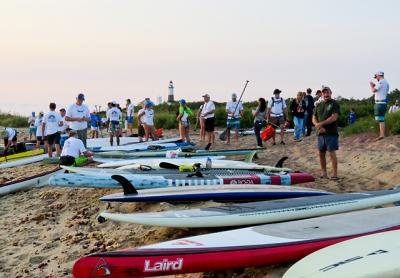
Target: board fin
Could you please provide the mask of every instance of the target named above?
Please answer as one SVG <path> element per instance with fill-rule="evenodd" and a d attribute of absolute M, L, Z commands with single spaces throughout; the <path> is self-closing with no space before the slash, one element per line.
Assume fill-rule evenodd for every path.
<path fill-rule="evenodd" d="M 124 177 L 120 175 L 112 175 L 111 178 L 118 182 L 123 188 L 124 194 L 125 195 L 138 195 L 138 193 L 136 189 L 132 183 L 127 179 Z"/>
<path fill-rule="evenodd" d="M 283 167 L 283 163 L 289 158 L 286 156 L 282 157 L 275 165 L 276 168 L 281 168 Z"/>
<path fill-rule="evenodd" d="M 252 162 L 256 155 L 257 155 L 257 151 L 253 151 L 249 153 L 245 156 L 245 157 L 244 161 L 247 162 Z"/>

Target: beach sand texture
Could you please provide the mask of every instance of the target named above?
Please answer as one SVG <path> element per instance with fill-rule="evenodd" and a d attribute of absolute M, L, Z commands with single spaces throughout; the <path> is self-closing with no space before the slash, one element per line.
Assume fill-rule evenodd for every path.
<path fill-rule="evenodd" d="M 97 223 L 96 216 L 99 212 L 106 209 L 107 204 L 99 202 L 98 198 L 119 190 L 79 189 L 55 188 L 43 187 L 0 197 L 0 277 L 70 277 L 73 264 L 78 258 L 92 253 L 131 247 L 221 230 L 205 229 L 181 229 L 163 228 L 111 222 Z M 340 149 L 338 153 L 340 182 L 317 178 L 316 182 L 303 185 L 305 186 L 337 192 L 349 192 L 353 191 L 387 189 L 400 184 L 400 136 L 392 136 L 378 142 L 373 142 L 375 135 L 369 134 L 341 138 Z M 267 143 L 267 149 L 261 152 L 256 162 L 272 165 L 283 156 L 289 157 L 285 165 L 294 169 L 308 172 L 319 178 L 319 164 L 315 147 L 316 143 L 315 135 L 306 138 L 301 142 L 295 143 L 291 135 L 287 135 L 285 145 Z M 223 271 L 216 273 L 202 273 L 182 275 L 175 277 L 265 277 L 274 278 L 281 277 L 290 264 L 259 268 Z M 157 203 L 140 203 L 138 204 L 112 204 L 113 209 L 125 212 L 156 211 L 189 207 L 189 203 L 181 204 Z M 1 170 L 0 175 L 0 183 L 20 178 L 33 173 L 38 173 L 55 166 L 36 164 Z M 240 137 L 240 144 L 228 146 L 217 139 L 214 149 L 243 148 L 251 148 L 256 145 L 254 136 Z M 195 206 L 210 205 L 214 203 L 196 203 Z M 198 136 L 192 136 L 198 142 Z M 328 170 L 331 168 L 328 160 Z"/>

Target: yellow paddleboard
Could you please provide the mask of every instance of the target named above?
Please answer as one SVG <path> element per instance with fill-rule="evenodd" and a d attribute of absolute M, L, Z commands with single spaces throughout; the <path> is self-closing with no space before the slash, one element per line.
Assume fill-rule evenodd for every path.
<path fill-rule="evenodd" d="M 12 160 L 15 160 L 28 157 L 39 155 L 44 153 L 44 150 L 42 149 L 34 149 L 36 150 L 32 150 L 19 153 L 15 154 L 9 155 L 5 157 L 4 156 L 0 157 L 0 162 L 4 162 Z"/>

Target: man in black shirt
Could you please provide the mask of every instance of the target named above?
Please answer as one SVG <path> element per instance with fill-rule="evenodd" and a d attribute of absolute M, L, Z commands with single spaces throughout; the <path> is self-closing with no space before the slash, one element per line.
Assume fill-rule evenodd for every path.
<path fill-rule="evenodd" d="M 314 104 L 314 100 L 311 94 L 312 92 L 312 91 L 309 87 L 307 90 L 307 93 L 304 100 L 306 104 L 306 108 L 305 115 L 304 124 L 306 128 L 306 136 L 310 136 L 312 131 L 312 119 L 313 111 L 315 106 Z"/>

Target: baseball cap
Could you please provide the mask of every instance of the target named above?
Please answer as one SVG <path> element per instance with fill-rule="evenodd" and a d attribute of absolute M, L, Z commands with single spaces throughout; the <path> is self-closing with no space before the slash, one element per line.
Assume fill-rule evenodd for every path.
<path fill-rule="evenodd" d="M 78 100 L 80 100 L 84 101 L 85 99 L 85 97 L 83 93 L 79 93 L 77 97 Z"/>
<path fill-rule="evenodd" d="M 383 71 L 379 71 L 375 73 L 374 77 L 377 76 L 384 76 L 384 72 Z"/>
<path fill-rule="evenodd" d="M 187 104 L 186 103 L 185 99 L 181 99 L 180 102 L 180 104 L 185 105 L 183 104 Z"/>
<path fill-rule="evenodd" d="M 282 91 L 278 89 L 275 89 L 273 92 L 273 94 L 280 94 Z"/>
<path fill-rule="evenodd" d="M 232 95 L 232 98 L 237 98 L 237 94 L 236 93 L 232 93 L 231 97 Z"/>
<path fill-rule="evenodd" d="M 210 95 L 208 94 L 203 95 L 202 97 L 206 98 L 210 98 Z"/>
<path fill-rule="evenodd" d="M 114 105 L 117 105 L 117 103 L 114 99 L 111 103 Z"/>

